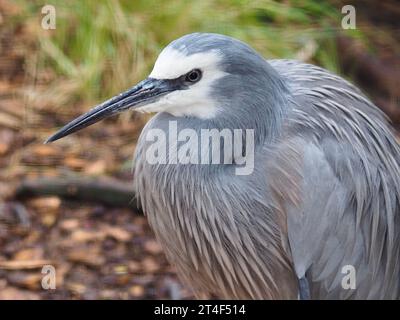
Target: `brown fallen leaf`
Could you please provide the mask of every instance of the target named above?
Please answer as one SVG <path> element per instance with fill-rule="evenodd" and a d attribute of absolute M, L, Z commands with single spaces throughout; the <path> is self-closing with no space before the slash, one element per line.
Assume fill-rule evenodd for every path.
<path fill-rule="evenodd" d="M 41 210 L 39 209 L 48 210 L 56 210 L 60 207 L 61 203 L 61 199 L 58 197 L 54 196 L 50 196 L 48 197 L 42 197 L 30 200 L 29 203 L 32 206 L 36 209 Z"/>
<path fill-rule="evenodd" d="M 57 216 L 55 214 L 51 214 L 51 213 L 49 214 L 45 214 L 41 216 L 41 221 L 44 226 L 50 227 L 54 225 L 57 219 Z"/>
<path fill-rule="evenodd" d="M 2 200 L 8 198 L 9 198 L 14 195 L 14 189 L 10 187 L 10 183 L 8 182 L 4 182 L 0 181 L 0 200 Z"/>
<path fill-rule="evenodd" d="M 22 122 L 14 116 L 1 112 L 0 115 L 0 126 L 2 126 L 6 127 L 10 129 L 19 129 L 22 124 Z"/>
<path fill-rule="evenodd" d="M 130 282 L 132 278 L 131 275 L 127 274 L 121 274 L 116 278 L 116 282 L 119 286 L 126 285 Z"/>
<path fill-rule="evenodd" d="M 93 241 L 101 241 L 106 237 L 106 233 L 102 231 L 91 231 L 80 229 L 76 230 L 74 230 L 71 235 L 71 240 L 79 243 L 83 243 Z"/>
<path fill-rule="evenodd" d="M 34 269 L 41 268 L 45 265 L 55 265 L 53 264 L 55 263 L 50 260 L 39 259 L 37 260 L 12 260 L 0 261 L 0 269 L 12 270 L 25 269 Z"/>
<path fill-rule="evenodd" d="M 58 154 L 59 156 L 59 150 L 58 150 L 52 145 L 45 145 L 41 144 L 33 147 L 31 150 L 32 155 L 40 157 L 56 157 Z"/>
<path fill-rule="evenodd" d="M 0 291 L 0 300 L 38 300 L 40 299 L 40 295 L 36 293 L 27 290 L 23 290 L 11 287 L 7 287 L 1 290 Z"/>
<path fill-rule="evenodd" d="M 114 272 L 117 274 L 124 274 L 128 273 L 128 267 L 125 265 L 118 265 L 114 267 Z"/>
<path fill-rule="evenodd" d="M 82 285 L 84 284 L 74 282 L 70 282 L 66 284 L 67 289 L 70 291 L 71 291 L 76 294 L 82 295 L 86 290 L 86 286 Z"/>
<path fill-rule="evenodd" d="M 143 286 L 137 285 L 135 285 L 129 288 L 129 292 L 133 297 L 138 298 L 143 296 L 145 291 L 144 290 Z"/>
<path fill-rule="evenodd" d="M 18 251 L 13 255 L 13 260 L 22 260 L 29 261 L 43 259 L 43 248 L 38 247 L 36 248 L 25 248 Z"/>
<path fill-rule="evenodd" d="M 0 92 L 5 92 L 10 91 L 12 90 L 12 86 L 10 82 L 8 81 L 6 81 L 0 80 Z M 4 8 L 1 9 L 4 10 Z"/>
<path fill-rule="evenodd" d="M 76 229 L 79 227 L 79 220 L 77 219 L 66 219 L 60 222 L 60 227 L 62 230 L 69 231 Z"/>
<path fill-rule="evenodd" d="M 162 249 L 158 242 L 152 239 L 153 240 L 149 240 L 144 243 L 144 249 L 149 253 L 156 255 L 156 254 L 160 254 L 162 251 Z"/>
<path fill-rule="evenodd" d="M 100 175 L 105 173 L 106 169 L 106 163 L 105 161 L 100 159 L 87 166 L 86 165 L 85 171 L 87 174 L 92 175 Z"/>
<path fill-rule="evenodd" d="M 104 225 L 104 232 L 105 232 L 107 236 L 111 237 L 118 241 L 122 242 L 126 242 L 130 240 L 131 238 L 131 234 L 127 231 L 119 227 L 111 226 L 106 225 L 105 227 Z"/>
<path fill-rule="evenodd" d="M 128 268 L 131 273 L 135 273 L 139 272 L 142 268 L 141 264 L 139 262 L 135 261 L 129 261 L 128 264 Z"/>
<path fill-rule="evenodd" d="M 118 297 L 118 292 L 114 290 L 113 290 L 105 289 L 107 290 L 102 290 L 100 293 L 100 298 L 103 299 L 117 299 Z"/>
<path fill-rule="evenodd" d="M 46 197 L 42 197 L 30 200 L 29 203 L 40 215 L 40 220 L 42 224 L 48 227 L 52 226 L 56 222 L 58 213 L 61 205 L 61 199 L 55 196 L 50 196 Z"/>
<path fill-rule="evenodd" d="M 21 112 L 24 108 L 20 100 L 16 99 L 12 99 L 3 98 L 1 102 L 1 106 L 2 112 L 9 114 L 21 120 L 22 121 L 24 114 Z"/>
<path fill-rule="evenodd" d="M 78 158 L 68 157 L 64 160 L 65 165 L 73 169 L 78 169 L 76 170 L 83 169 L 88 163 L 84 160 Z"/>
<path fill-rule="evenodd" d="M 160 267 L 158 263 L 151 257 L 147 257 L 143 259 L 142 264 L 144 271 L 150 273 L 154 273 L 158 271 L 159 271 Z"/>
<path fill-rule="evenodd" d="M 9 145 L 5 143 L 0 142 L 0 156 L 4 155 L 5 154 L 6 154 L 9 149 Z"/>

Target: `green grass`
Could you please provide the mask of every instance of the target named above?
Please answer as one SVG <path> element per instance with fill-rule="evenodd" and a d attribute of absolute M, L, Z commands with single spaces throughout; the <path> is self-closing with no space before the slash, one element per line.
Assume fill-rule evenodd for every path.
<path fill-rule="evenodd" d="M 304 1 L 246 1 L 242 0 L 162 1 L 149 0 L 69 1 L 53 0 L 52 4 L 56 7 L 57 17 L 57 29 L 52 31 L 46 31 L 39 28 L 36 32 L 38 47 L 39 66 L 53 71 L 57 82 L 53 84 L 55 90 L 64 90 L 60 83 L 64 79 L 68 84 L 63 87 L 68 89 L 68 100 L 76 99 L 91 102 L 106 98 L 130 86 L 145 76 L 151 69 L 158 54 L 164 46 L 174 39 L 184 34 L 197 31 L 222 33 L 236 37 L 250 44 L 267 58 L 295 58 L 308 47 L 315 48 L 308 53 L 308 59 L 337 72 L 336 49 L 332 40 L 335 30 L 340 27 L 341 15 L 340 11 L 332 7 L 325 1 L 310 0 Z M 39 1 L 19 0 L 18 3 L 31 24 L 36 23 L 41 18 L 40 11 L 43 3 Z"/>

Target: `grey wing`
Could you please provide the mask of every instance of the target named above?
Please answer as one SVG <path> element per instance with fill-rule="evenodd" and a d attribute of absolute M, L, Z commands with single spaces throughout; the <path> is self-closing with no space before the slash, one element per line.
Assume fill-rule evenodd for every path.
<path fill-rule="evenodd" d="M 315 66 L 288 60 L 273 60 L 269 63 L 291 82 L 294 108 L 287 130 L 287 139 L 291 139 L 300 150 L 302 163 L 299 169 L 302 177 L 300 189 L 301 200 L 298 206 L 288 202 L 286 208 L 288 224 L 288 235 L 294 266 L 299 279 L 304 277 L 308 280 L 312 298 L 399 298 L 400 228 L 400 149 L 383 114 L 356 88 L 341 78 Z M 348 276 L 351 272 L 355 275 L 355 289 L 348 287 L 352 280 Z"/>

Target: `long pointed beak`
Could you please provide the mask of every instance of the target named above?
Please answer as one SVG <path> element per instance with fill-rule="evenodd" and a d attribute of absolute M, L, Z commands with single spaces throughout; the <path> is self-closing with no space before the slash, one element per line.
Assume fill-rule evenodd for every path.
<path fill-rule="evenodd" d="M 44 143 L 50 143 L 95 123 L 105 118 L 131 108 L 133 109 L 154 102 L 162 96 L 174 90 L 178 89 L 177 85 L 174 81 L 168 80 L 162 80 L 151 78 L 147 78 L 135 86 L 124 92 L 108 100 L 93 108 L 86 113 L 73 120 L 47 139 Z"/>

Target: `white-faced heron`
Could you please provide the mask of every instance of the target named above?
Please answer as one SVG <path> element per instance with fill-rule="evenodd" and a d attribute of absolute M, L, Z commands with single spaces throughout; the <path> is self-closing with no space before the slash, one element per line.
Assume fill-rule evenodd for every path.
<path fill-rule="evenodd" d="M 74 120 L 47 140 L 54 141 L 109 116 L 128 109 L 157 113 L 144 128 L 136 148 L 134 180 L 141 204 L 168 258 L 176 267 L 183 279 L 198 293 L 205 293 L 223 298 L 288 299 L 399 298 L 400 240 L 400 149 L 384 114 L 354 86 L 340 77 L 316 66 L 290 60 L 266 60 L 245 43 L 223 35 L 196 33 L 184 36 L 172 42 L 161 52 L 149 77 L 125 92 L 101 104 Z M 237 171 L 244 166 L 237 156 L 243 156 L 248 142 L 253 142 L 253 168 L 246 173 Z M 233 146 L 241 149 L 225 153 L 221 162 L 215 146 Z M 228 131 L 254 133 L 229 142 Z M 212 139 L 204 140 L 203 135 L 207 130 L 221 134 L 216 145 Z M 214 153 L 218 155 L 211 162 L 195 160 L 198 156 L 207 161 Z M 176 155 L 170 149 L 185 148 Z M 195 136 L 202 136 L 201 145 Z"/>

